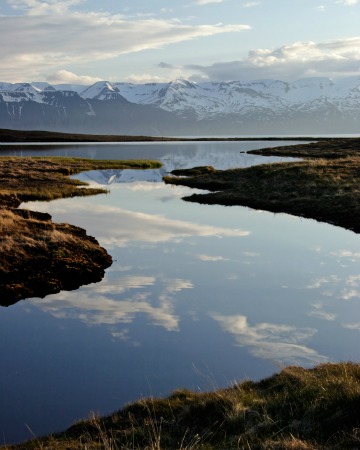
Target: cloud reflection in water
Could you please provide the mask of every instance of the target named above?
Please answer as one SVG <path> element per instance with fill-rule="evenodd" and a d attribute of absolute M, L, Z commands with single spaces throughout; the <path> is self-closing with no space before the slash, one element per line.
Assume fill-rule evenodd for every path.
<path fill-rule="evenodd" d="M 304 342 L 313 337 L 317 330 L 310 328 L 297 328 L 293 326 L 281 324 L 261 323 L 252 326 L 247 322 L 247 317 L 242 315 L 226 316 L 215 313 L 210 313 L 211 317 L 220 324 L 221 328 L 230 333 L 234 338 L 237 345 L 243 347 L 248 347 L 249 351 L 253 356 L 286 365 L 293 364 L 311 365 L 316 363 L 325 362 L 327 358 L 321 355 L 314 350 L 304 345 Z"/>
<path fill-rule="evenodd" d="M 163 215 L 146 213 L 133 211 L 115 206 L 82 203 L 65 201 L 58 201 L 48 206 L 47 211 L 51 214 L 66 214 L 67 217 L 71 216 L 71 222 L 87 229 L 89 234 L 95 235 L 99 242 L 107 248 L 120 247 L 125 247 L 133 241 L 139 241 L 153 244 L 195 236 L 204 237 L 246 237 L 251 233 L 238 228 L 227 228 L 168 218 Z M 30 204 L 26 205 L 31 209 L 41 210 L 38 206 Z"/>
<path fill-rule="evenodd" d="M 334 297 L 343 300 L 347 300 L 360 299 L 360 275 L 349 275 L 343 279 L 337 275 L 331 275 L 326 277 L 321 277 L 313 280 L 307 287 L 309 289 L 317 289 L 321 290 L 321 295 L 324 297 Z"/>
<path fill-rule="evenodd" d="M 33 304 L 56 318 L 77 319 L 88 325 L 112 325 L 132 323 L 138 314 L 145 314 L 153 325 L 161 326 L 168 331 L 179 331 L 179 318 L 174 311 L 174 295 L 185 289 L 193 289 L 193 285 L 190 281 L 178 279 L 158 279 L 154 277 L 129 276 L 120 278 L 115 281 L 106 279 L 101 283 L 84 287 L 78 291 L 69 292 L 63 291 L 58 294 L 49 296 L 40 301 L 33 302 Z M 154 288 L 155 283 L 161 292 L 156 297 L 148 287 Z M 116 331 L 112 330 L 112 334 L 121 336 L 124 331 Z"/>

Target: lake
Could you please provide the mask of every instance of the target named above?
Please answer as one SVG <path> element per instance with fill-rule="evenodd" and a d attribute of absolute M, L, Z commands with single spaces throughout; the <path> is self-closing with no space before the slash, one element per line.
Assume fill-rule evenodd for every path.
<path fill-rule="evenodd" d="M 164 161 L 163 169 L 147 171 L 93 171 L 77 176 L 91 183 L 106 186 L 108 194 L 85 198 L 62 199 L 48 203 L 32 202 L 21 206 L 50 213 L 56 222 L 66 222 L 83 227 L 105 247 L 114 259 L 102 282 L 85 286 L 75 291 L 26 300 L 0 310 L 0 345 L 2 357 L 0 427 L 3 443 L 10 443 L 65 429 L 78 419 L 88 417 L 90 412 L 107 414 L 140 397 L 167 395 L 174 389 L 182 387 L 203 391 L 225 386 L 244 378 L 261 379 L 290 364 L 308 367 L 327 361 L 359 360 L 360 238 L 355 233 L 337 227 L 283 214 L 274 214 L 242 207 L 210 206 L 184 202 L 181 198 L 194 191 L 188 188 L 165 185 L 161 180 L 167 170 L 208 164 L 223 169 L 279 160 L 240 153 L 255 148 L 286 145 L 282 142 L 205 142 L 200 143 L 154 143 L 77 145 L 1 146 L 1 154 L 83 156 L 102 159 L 152 158 Z"/>

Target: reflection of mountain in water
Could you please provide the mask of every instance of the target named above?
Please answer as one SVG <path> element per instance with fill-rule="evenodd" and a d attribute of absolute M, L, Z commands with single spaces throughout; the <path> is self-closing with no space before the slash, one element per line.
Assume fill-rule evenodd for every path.
<path fill-rule="evenodd" d="M 128 169 L 124 170 L 116 170 L 112 169 L 104 170 L 95 170 L 82 173 L 76 176 L 76 178 L 86 182 L 95 183 L 103 185 L 108 185 L 116 183 L 129 183 L 137 181 L 156 182 L 161 182 L 164 175 L 166 175 L 166 170 L 163 168 L 159 169 L 139 170 Z"/>
<path fill-rule="evenodd" d="M 80 174 L 76 178 L 89 182 L 95 182 L 99 184 L 106 185 L 117 183 L 128 183 L 136 181 L 161 182 L 163 177 L 172 171 L 176 169 L 210 165 L 220 170 L 238 167 L 248 167 L 260 164 L 293 160 L 295 159 L 291 158 L 267 157 L 225 150 L 220 151 L 215 145 L 213 149 L 198 148 L 190 153 L 167 153 L 158 158 L 163 164 L 162 169 L 136 170 L 131 169 L 119 170 L 105 170 L 91 171 Z"/>
<path fill-rule="evenodd" d="M 195 150 L 194 154 L 190 155 L 183 153 L 170 154 L 164 155 L 161 159 L 167 171 L 170 172 L 175 169 L 186 168 L 190 168 L 198 166 L 205 166 L 210 165 L 219 170 L 223 170 L 231 168 L 242 167 L 246 167 L 266 163 L 279 162 L 285 160 L 285 158 L 271 157 L 267 157 L 256 155 L 250 155 L 244 152 L 222 149 L 221 152 L 216 144 L 214 146 L 208 145 L 207 148 L 199 147 Z"/>

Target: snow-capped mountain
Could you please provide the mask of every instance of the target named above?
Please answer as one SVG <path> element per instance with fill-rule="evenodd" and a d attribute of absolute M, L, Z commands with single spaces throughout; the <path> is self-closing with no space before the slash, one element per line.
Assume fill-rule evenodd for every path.
<path fill-rule="evenodd" d="M 51 85 L 45 82 L 19 83 L 15 84 L 0 82 L 0 128 L 39 129 L 62 131 L 125 134 L 150 134 L 175 135 L 280 133 L 284 134 L 321 133 L 358 133 L 360 129 L 360 76 L 333 80 L 326 78 L 307 78 L 290 83 L 278 80 L 265 80 L 195 83 L 185 80 L 175 80 L 169 83 L 136 84 L 117 82 L 100 81 L 90 86 L 70 85 Z"/>
<path fill-rule="evenodd" d="M 110 83 L 106 81 L 102 82 L 98 82 L 85 89 L 80 92 L 81 97 L 85 99 L 102 100 L 112 100 L 120 98 L 123 98 L 118 88 Z"/>
<path fill-rule="evenodd" d="M 114 84 L 125 98 L 134 103 L 155 105 L 165 110 L 180 113 L 192 111 L 198 120 L 206 119 L 226 114 L 235 114 L 244 115 L 249 113 L 258 112 L 277 116 L 298 111 L 313 110 L 319 107 L 331 105 L 340 110 L 360 109 L 360 77 L 341 79 L 335 82 L 326 78 L 316 78 L 304 79 L 291 83 L 274 80 L 264 80 L 244 82 L 239 81 L 218 83 L 210 82 L 196 84 L 183 80 L 177 80 L 166 84 L 148 85 Z"/>

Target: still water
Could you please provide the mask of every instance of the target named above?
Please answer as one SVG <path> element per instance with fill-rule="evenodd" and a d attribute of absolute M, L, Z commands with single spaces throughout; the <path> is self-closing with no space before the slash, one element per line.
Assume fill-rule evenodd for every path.
<path fill-rule="evenodd" d="M 270 145 L 267 143 L 217 143 L 92 145 L 21 148 L 18 154 L 61 154 L 99 158 L 150 158 L 163 160 L 165 167 L 157 171 L 95 171 L 79 175 L 81 179 L 107 186 L 110 193 L 94 197 L 67 199 L 45 203 L 31 202 L 22 207 L 49 212 L 57 222 L 68 222 L 83 227 L 107 249 L 114 259 L 102 282 L 82 287 L 78 290 L 22 301 L 8 308 L 0 308 L 0 347 L 2 356 L 0 425 L 2 444 L 64 429 L 77 419 L 88 417 L 90 411 L 107 414 L 142 396 L 165 395 L 179 387 L 206 390 L 224 386 L 243 378 L 260 379 L 290 364 L 309 366 L 326 361 L 359 360 L 360 240 L 358 235 L 334 226 L 281 214 L 276 214 L 244 208 L 201 205 L 184 202 L 181 198 L 193 191 L 187 188 L 163 185 L 161 178 L 165 172 L 174 168 L 208 164 L 221 168 L 272 161 L 239 152 Z M 12 146 L 7 152 L 13 154 L 17 151 Z"/>

